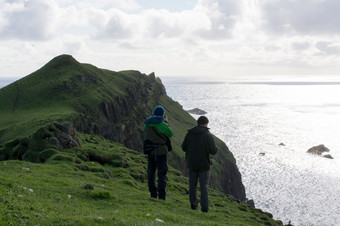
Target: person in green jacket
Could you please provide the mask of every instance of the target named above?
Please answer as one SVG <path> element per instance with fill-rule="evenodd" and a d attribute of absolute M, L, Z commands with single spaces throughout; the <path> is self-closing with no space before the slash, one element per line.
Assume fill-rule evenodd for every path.
<path fill-rule="evenodd" d="M 187 166 L 189 170 L 189 198 L 192 210 L 196 210 L 198 208 L 197 193 L 197 185 L 199 180 L 200 184 L 201 198 L 200 202 L 201 204 L 201 212 L 208 212 L 209 208 L 208 203 L 208 187 L 209 181 L 211 160 L 209 156 L 217 154 L 217 149 L 212 135 L 209 131 L 208 125 L 209 121 L 207 117 L 203 116 L 200 116 L 197 121 L 197 126 L 189 130 L 188 131 L 183 142 L 181 146 L 183 151 L 186 152 L 186 156 Z"/>
<path fill-rule="evenodd" d="M 156 106 L 151 116 L 145 119 L 143 129 L 146 135 L 146 139 L 150 140 L 154 144 L 158 147 L 148 155 L 148 166 L 147 173 L 148 185 L 151 198 L 157 198 L 165 200 L 166 196 L 166 190 L 165 192 L 166 184 L 166 176 L 168 169 L 167 156 L 169 149 L 167 142 L 169 142 L 169 138 L 173 136 L 173 132 L 168 125 L 167 118 L 165 115 L 165 109 L 161 106 Z M 158 185 L 156 188 L 155 180 L 156 176 L 156 171 L 157 169 Z"/>

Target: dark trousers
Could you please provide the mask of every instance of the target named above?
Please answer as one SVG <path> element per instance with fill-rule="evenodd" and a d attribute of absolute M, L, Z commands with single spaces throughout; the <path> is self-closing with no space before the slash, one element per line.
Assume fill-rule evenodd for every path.
<path fill-rule="evenodd" d="M 165 200 L 166 194 L 165 187 L 166 189 L 166 175 L 168 170 L 167 159 L 167 155 L 157 155 L 149 154 L 148 157 L 148 167 L 147 171 L 148 185 L 151 197 L 153 198 L 157 198 L 157 194 L 158 194 L 158 198 L 161 199 Z M 156 169 L 157 171 L 158 182 L 158 186 L 157 188 L 155 182 L 156 176 Z"/>
<path fill-rule="evenodd" d="M 207 212 L 209 208 L 208 203 L 208 190 L 209 178 L 210 174 L 209 171 L 203 171 L 193 170 L 189 169 L 189 199 L 191 204 L 191 208 L 193 209 L 197 209 L 198 205 L 197 194 L 197 189 L 198 179 L 200 183 L 201 200 L 200 198 L 201 207 L 201 211 Z"/>

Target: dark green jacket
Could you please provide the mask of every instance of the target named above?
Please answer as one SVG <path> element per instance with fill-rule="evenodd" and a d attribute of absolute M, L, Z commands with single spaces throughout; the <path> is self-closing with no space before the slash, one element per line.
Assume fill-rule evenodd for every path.
<path fill-rule="evenodd" d="M 143 129 L 144 130 L 146 134 L 146 138 L 150 140 L 152 143 L 161 145 L 157 148 L 157 153 L 151 152 L 151 154 L 163 155 L 168 153 L 168 149 L 166 145 L 166 136 L 170 138 L 173 134 L 173 132 L 169 126 L 164 122 L 160 122 L 162 123 L 150 124 L 144 124 Z"/>
<path fill-rule="evenodd" d="M 188 131 L 182 144 L 182 149 L 186 154 L 187 165 L 189 169 L 193 170 L 206 171 L 210 169 L 211 162 L 210 161 L 210 155 L 215 155 L 217 152 L 217 148 L 214 141 L 212 134 L 209 132 L 209 128 L 202 126 L 196 126 Z"/>

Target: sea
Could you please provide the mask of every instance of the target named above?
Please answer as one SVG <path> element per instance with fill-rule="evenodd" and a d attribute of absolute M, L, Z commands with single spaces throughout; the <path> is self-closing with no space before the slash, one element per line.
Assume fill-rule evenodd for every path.
<path fill-rule="evenodd" d="M 196 108 L 206 111 L 211 132 L 225 142 L 235 157 L 245 186 L 247 199 L 254 199 L 256 207 L 273 214 L 273 218 L 282 221 L 286 224 L 290 222 L 295 225 L 340 225 L 340 77 L 285 77 L 235 78 L 214 80 L 177 77 L 163 77 L 162 80 L 170 97 L 181 104 L 185 110 Z M 322 144 L 328 148 L 332 159 L 307 153 L 307 149 Z M 197 119 L 199 115 L 191 115 Z"/>
<path fill-rule="evenodd" d="M 180 103 L 186 111 L 197 107 L 207 112 L 211 132 L 225 142 L 235 157 L 245 186 L 247 198 L 254 200 L 256 207 L 273 214 L 273 218 L 282 221 L 286 224 L 290 222 L 295 225 L 340 226 L 340 77 L 265 77 L 229 78 L 221 79 L 181 77 L 161 77 L 168 95 L 174 100 Z M 328 148 L 332 159 L 307 153 L 307 149 L 322 144 Z M 0 78 L 0 88 L 17 79 L 11 78 Z M 198 114 L 192 116 L 198 119 Z"/>

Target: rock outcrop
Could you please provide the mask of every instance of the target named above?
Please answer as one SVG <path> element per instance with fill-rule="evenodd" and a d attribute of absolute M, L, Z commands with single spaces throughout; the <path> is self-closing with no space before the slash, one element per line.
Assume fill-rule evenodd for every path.
<path fill-rule="evenodd" d="M 192 114 L 200 115 L 204 115 L 208 113 L 207 112 L 203 110 L 198 108 L 196 108 L 186 111 Z"/>
<path fill-rule="evenodd" d="M 311 148 L 307 150 L 307 153 L 318 155 L 322 155 L 325 152 L 329 152 L 329 149 L 327 148 L 322 144 L 321 145 L 315 146 L 314 146 Z"/>
<path fill-rule="evenodd" d="M 322 156 L 325 158 L 332 159 L 334 159 L 330 154 L 326 154 Z"/>
<path fill-rule="evenodd" d="M 311 148 L 307 150 L 307 154 L 308 153 L 320 156 L 331 159 L 333 159 L 333 157 L 329 154 L 324 154 L 325 152 L 329 152 L 330 150 L 322 144 L 321 145 L 315 146 L 314 146 Z"/>
<path fill-rule="evenodd" d="M 20 138 L 7 143 L 0 149 L 0 161 L 5 160 L 13 160 L 11 159 L 24 160 L 34 162 L 44 162 L 53 155 L 58 153 L 58 150 L 67 149 L 75 147 L 81 147 L 74 128 L 71 122 L 64 122 L 58 124 L 58 123 L 41 128 L 34 133 L 29 137 Z"/>
<path fill-rule="evenodd" d="M 125 89 L 125 95 L 113 97 L 111 100 L 102 101 L 97 105 L 96 113 L 91 115 L 87 111 L 88 107 L 84 106 L 79 108 L 80 115 L 72 121 L 78 131 L 90 134 L 97 134 L 107 139 L 124 144 L 127 147 L 136 150 L 141 150 L 142 148 L 143 133 L 141 129 L 141 126 L 146 116 L 152 112 L 152 108 L 148 108 L 145 106 L 155 106 L 159 101 L 161 96 L 166 94 L 165 88 L 162 83 L 156 80 L 154 73 L 147 76 L 135 71 L 135 76 L 140 78 L 140 82 L 132 83 Z"/>

